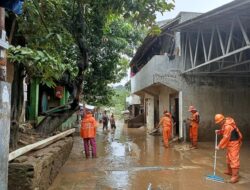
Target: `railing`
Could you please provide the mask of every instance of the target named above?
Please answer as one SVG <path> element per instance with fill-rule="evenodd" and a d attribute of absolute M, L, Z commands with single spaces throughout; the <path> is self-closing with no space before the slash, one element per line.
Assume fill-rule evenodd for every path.
<path fill-rule="evenodd" d="M 168 73 L 172 73 L 172 74 L 177 71 L 180 71 L 181 62 L 181 58 L 180 57 L 176 57 L 175 59 L 170 61 L 167 55 L 157 55 L 153 57 L 152 58 L 136 75 L 131 78 L 131 89 L 132 93 L 138 92 L 139 91 L 155 83 L 156 83 L 155 78 L 166 75 Z"/>
<path fill-rule="evenodd" d="M 249 53 L 250 49 L 250 45 L 249 34 L 250 32 L 248 27 L 246 27 L 248 23 L 244 23 L 244 19 L 238 16 L 234 16 L 234 18 L 228 20 L 227 26 L 221 26 L 218 24 L 212 24 L 210 31 L 204 29 L 200 29 L 196 31 L 186 32 L 186 35 L 183 36 L 182 44 L 183 54 L 183 67 L 185 68 L 183 73 L 198 73 L 202 74 L 217 73 L 223 73 L 237 67 L 237 72 L 246 72 L 246 67 L 238 67 L 250 63 L 250 59 L 248 59 L 245 55 Z M 247 70 L 247 72 L 250 72 L 250 66 Z"/>

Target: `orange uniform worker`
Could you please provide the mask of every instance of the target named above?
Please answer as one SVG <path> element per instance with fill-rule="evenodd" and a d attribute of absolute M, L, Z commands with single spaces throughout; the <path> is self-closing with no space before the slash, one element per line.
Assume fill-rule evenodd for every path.
<path fill-rule="evenodd" d="M 97 123 L 94 117 L 92 116 L 91 111 L 87 111 L 82 121 L 81 126 L 81 137 L 83 138 L 85 154 L 86 158 L 89 158 L 89 144 L 91 145 L 92 149 L 92 157 L 95 158 L 96 156 L 96 143 L 95 139 L 96 135 L 96 131 Z"/>
<path fill-rule="evenodd" d="M 215 123 L 220 125 L 221 126 L 221 130 L 216 130 L 217 135 L 218 134 L 223 135 L 223 137 L 220 142 L 216 148 L 217 150 L 227 148 L 226 160 L 227 166 L 227 171 L 223 173 L 230 175 L 231 175 L 231 180 L 229 182 L 234 183 L 238 182 L 239 178 L 240 158 L 239 160 L 240 147 L 242 143 L 242 135 L 235 123 L 234 119 L 230 117 L 225 117 L 221 114 L 216 114 L 215 117 Z"/>
<path fill-rule="evenodd" d="M 160 121 L 158 125 L 159 126 L 157 127 L 162 126 L 163 129 L 162 130 L 164 145 L 164 147 L 168 148 L 169 146 L 169 139 L 171 136 L 172 125 L 171 114 L 166 111 L 164 111 L 164 114 Z"/>
<path fill-rule="evenodd" d="M 191 116 L 188 120 L 190 121 L 189 127 L 190 125 L 189 132 L 191 144 L 191 148 L 197 148 L 198 135 L 199 121 L 199 114 L 195 107 L 194 106 L 190 106 L 188 111 L 191 112 Z"/>

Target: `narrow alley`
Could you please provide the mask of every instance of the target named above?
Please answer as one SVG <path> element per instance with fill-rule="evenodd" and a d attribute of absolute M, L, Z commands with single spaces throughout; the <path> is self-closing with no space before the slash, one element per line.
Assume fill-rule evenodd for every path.
<path fill-rule="evenodd" d="M 86 159 L 84 155 L 82 139 L 77 136 L 74 139 L 74 145 L 72 151 L 68 160 L 62 168 L 49 190 L 88 190 L 92 189 L 96 190 L 115 189 L 125 189 L 144 190 L 148 189 L 167 190 L 183 190 L 187 189 L 198 190 L 212 189 L 241 190 L 249 189 L 250 181 L 249 166 L 250 158 L 247 156 L 250 152 L 247 148 L 250 144 L 244 142 L 241 153 L 241 159 L 240 182 L 236 184 L 224 183 L 219 183 L 205 180 L 205 175 L 212 174 L 213 168 L 213 162 L 214 146 L 212 142 L 207 143 L 199 143 L 199 149 L 195 150 L 189 150 L 188 144 L 175 142 L 171 144 L 171 148 L 165 149 L 162 145 L 162 137 L 148 135 L 146 129 L 143 127 L 136 129 L 130 129 L 120 121 L 115 133 L 107 132 L 103 132 L 99 125 L 97 136 L 97 150 L 98 158 L 94 159 Z M 229 179 L 229 177 L 223 174 L 225 168 L 224 155 L 225 151 L 219 151 L 218 155 L 217 174 L 225 179 Z"/>
<path fill-rule="evenodd" d="M 205 1 L 191 0 L 187 1 L 181 0 L 72 0 L 0 0 L 0 190 L 184 190 L 250 190 L 250 43 L 250 0 L 213 0 Z M 94 149 L 89 151 L 89 145 Z"/>

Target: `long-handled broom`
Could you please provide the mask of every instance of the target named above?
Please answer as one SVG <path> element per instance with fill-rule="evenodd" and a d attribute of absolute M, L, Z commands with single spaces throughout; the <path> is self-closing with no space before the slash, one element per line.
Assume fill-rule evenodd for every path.
<path fill-rule="evenodd" d="M 207 175 L 206 178 L 208 180 L 210 180 L 218 182 L 224 183 L 224 179 L 216 175 L 216 165 L 217 151 L 216 149 L 217 145 L 217 134 L 216 132 L 215 141 L 215 148 L 214 163 L 214 170 L 212 175 Z"/>

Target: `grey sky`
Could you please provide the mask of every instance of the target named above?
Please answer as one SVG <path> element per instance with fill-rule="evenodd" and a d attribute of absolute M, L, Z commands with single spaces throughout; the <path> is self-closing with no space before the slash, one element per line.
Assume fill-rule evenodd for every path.
<path fill-rule="evenodd" d="M 157 15 L 157 21 L 160 21 L 166 19 L 174 18 L 178 13 L 182 11 L 186 11 L 195 12 L 204 13 L 211 10 L 216 8 L 220 6 L 228 3 L 234 1 L 232 0 L 175 0 L 175 8 L 173 11 L 164 13 L 163 17 L 160 13 L 158 14 Z M 167 1 L 170 2 L 170 0 Z"/>

